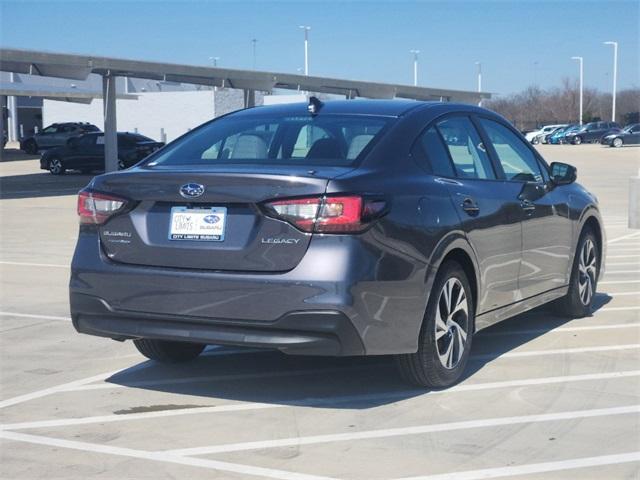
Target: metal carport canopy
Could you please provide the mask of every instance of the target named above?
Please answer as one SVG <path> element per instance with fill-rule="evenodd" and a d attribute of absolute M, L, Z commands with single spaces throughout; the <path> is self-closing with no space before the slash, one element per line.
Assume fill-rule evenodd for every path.
<path fill-rule="evenodd" d="M 491 97 L 491 93 L 432 88 L 301 75 L 293 74 L 164 63 L 105 57 L 4 48 L 0 50 L 0 70 L 42 76 L 83 80 L 91 73 L 103 75 L 103 94 L 105 118 L 105 144 L 106 170 L 111 171 L 117 168 L 115 77 L 121 76 L 242 89 L 250 91 L 271 91 L 276 88 L 346 95 L 347 98 L 363 97 L 388 99 L 398 97 L 421 100 L 441 100 L 474 103 Z"/>

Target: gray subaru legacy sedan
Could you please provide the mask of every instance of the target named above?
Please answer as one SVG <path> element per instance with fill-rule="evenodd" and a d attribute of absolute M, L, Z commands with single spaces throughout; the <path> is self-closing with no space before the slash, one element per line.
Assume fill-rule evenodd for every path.
<path fill-rule="evenodd" d="M 145 357 L 164 362 L 188 361 L 197 357 L 208 344 L 235 345 L 276 349 L 289 354 L 341 356 L 394 355 L 403 378 L 422 387 L 446 387 L 458 381 L 464 372 L 476 331 L 550 301 L 558 312 L 576 318 L 590 313 L 605 254 L 604 230 L 596 198 L 576 182 L 576 169 L 564 163 L 548 164 L 505 119 L 487 110 L 469 105 L 392 100 L 320 101 L 311 96 L 310 103 L 251 108 L 215 119 L 184 135 L 126 171 L 97 176 L 78 196 L 80 231 L 72 265 L 69 295 L 74 326 L 79 332 L 133 342 Z"/>

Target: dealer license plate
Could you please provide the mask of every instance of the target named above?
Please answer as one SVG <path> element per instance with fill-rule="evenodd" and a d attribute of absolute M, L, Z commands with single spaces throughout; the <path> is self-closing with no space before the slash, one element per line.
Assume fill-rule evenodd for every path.
<path fill-rule="evenodd" d="M 169 240 L 214 241 L 223 241 L 224 239 L 227 210 L 225 207 L 194 208 L 183 207 L 173 207 L 171 210 L 171 220 L 169 232 Z"/>

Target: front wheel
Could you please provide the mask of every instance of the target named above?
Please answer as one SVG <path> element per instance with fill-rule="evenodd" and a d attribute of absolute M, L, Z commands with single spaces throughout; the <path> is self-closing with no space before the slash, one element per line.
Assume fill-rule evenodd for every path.
<path fill-rule="evenodd" d="M 155 360 L 162 363 L 175 363 L 186 362 L 194 359 L 199 356 L 204 349 L 206 345 L 202 344 L 185 342 L 178 342 L 162 340 L 147 339 L 134 340 L 134 344 L 140 353 L 151 360 Z"/>
<path fill-rule="evenodd" d="M 51 174 L 56 175 L 60 175 L 64 174 L 66 170 L 62 162 L 59 158 L 51 158 L 48 163 L 48 168 Z"/>
<path fill-rule="evenodd" d="M 572 143 L 576 145 L 580 145 L 582 142 L 582 137 L 578 136 L 574 137 L 574 138 Z"/>
<path fill-rule="evenodd" d="M 557 301 L 557 312 L 562 315 L 574 318 L 580 318 L 590 315 L 592 311 L 597 286 L 599 262 L 599 253 L 595 236 L 591 230 L 586 230 L 581 237 L 576 252 L 571 274 L 569 288 L 567 295 Z"/>
<path fill-rule="evenodd" d="M 622 147 L 623 146 L 623 142 L 622 138 L 615 138 L 612 142 L 612 146 L 618 148 Z"/>
<path fill-rule="evenodd" d="M 448 387 L 459 381 L 464 372 L 471 348 L 474 326 L 474 307 L 471 289 L 466 274 L 458 263 L 449 261 L 442 265 L 434 283 L 418 340 L 418 349 L 416 353 L 399 355 L 395 359 L 402 377 L 410 383 L 423 387 L 438 388 Z"/>

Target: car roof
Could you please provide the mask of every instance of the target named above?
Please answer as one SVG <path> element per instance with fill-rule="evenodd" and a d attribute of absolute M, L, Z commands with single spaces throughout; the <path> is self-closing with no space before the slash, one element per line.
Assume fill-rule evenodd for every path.
<path fill-rule="evenodd" d="M 409 111 L 424 105 L 441 103 L 439 102 L 425 102 L 401 99 L 387 100 L 358 99 L 356 100 L 330 100 L 324 101 L 318 113 L 321 114 L 338 114 L 371 115 L 397 117 L 403 115 Z M 307 108 L 309 103 L 296 103 L 260 106 L 235 112 L 231 115 L 238 116 L 261 114 L 268 114 L 288 116 L 289 115 L 309 115 Z"/>

